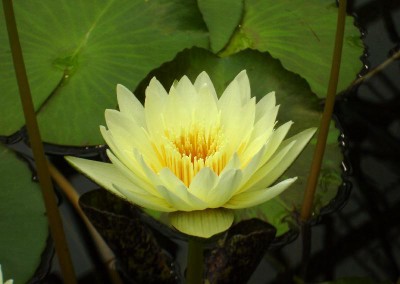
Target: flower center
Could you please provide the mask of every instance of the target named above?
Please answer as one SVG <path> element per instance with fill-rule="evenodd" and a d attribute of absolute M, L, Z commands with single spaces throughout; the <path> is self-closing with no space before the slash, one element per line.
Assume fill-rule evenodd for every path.
<path fill-rule="evenodd" d="M 181 129 L 178 134 L 170 130 L 165 130 L 162 143 L 155 147 L 159 159 L 163 167 L 167 167 L 187 186 L 189 186 L 193 178 L 202 168 L 207 167 L 211 168 L 218 176 L 225 166 L 227 161 L 224 149 L 224 144 L 222 132 L 219 125 L 206 128 L 200 125 L 194 125 Z"/>

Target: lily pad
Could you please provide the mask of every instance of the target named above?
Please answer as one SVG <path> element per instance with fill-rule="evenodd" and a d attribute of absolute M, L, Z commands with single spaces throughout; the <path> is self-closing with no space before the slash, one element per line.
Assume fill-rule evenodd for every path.
<path fill-rule="evenodd" d="M 200 72 L 204 70 L 209 74 L 212 79 L 218 94 L 221 94 L 227 85 L 241 70 L 246 69 L 249 77 L 252 94 L 259 99 L 270 91 L 276 91 L 277 104 L 281 105 L 278 117 L 278 125 L 290 120 L 295 121 L 287 137 L 291 136 L 309 127 L 318 127 L 322 112 L 322 106 L 319 99 L 313 96 L 306 81 L 299 76 L 284 69 L 279 61 L 267 54 L 252 50 L 243 51 L 228 57 L 221 58 L 205 50 L 195 48 L 181 53 L 171 62 L 164 65 L 159 69 L 151 73 L 135 92 L 137 96 L 144 93 L 144 89 L 152 76 L 156 76 L 159 81 L 165 86 L 170 86 L 174 80 L 186 74 L 193 81 Z M 315 137 L 284 175 L 284 177 L 292 177 L 297 176 L 298 180 L 291 187 L 278 197 L 261 205 L 243 210 L 237 210 L 237 220 L 247 219 L 256 217 L 269 222 L 277 228 L 277 236 L 289 231 L 290 222 L 294 221 L 292 214 L 299 208 L 303 199 L 305 183 L 311 163 L 315 141 Z M 317 215 L 320 208 L 326 205 L 336 196 L 338 188 L 342 181 L 340 165 L 342 160 L 342 156 L 337 140 L 339 133 L 336 128 L 331 127 L 330 137 L 328 141 L 327 152 L 324 159 L 321 179 L 319 184 L 314 211 Z M 160 213 L 152 211 L 148 211 L 153 217 L 160 218 Z"/>
<path fill-rule="evenodd" d="M 313 92 L 320 98 L 325 97 L 328 84 L 335 36 L 338 10 L 334 1 L 306 0 L 284 0 L 280 1 L 268 0 L 245 0 L 244 16 L 241 25 L 236 31 L 223 54 L 228 55 L 249 48 L 269 53 L 275 58 L 279 59 L 287 70 L 297 73 L 307 80 Z M 353 24 L 354 19 L 348 15 L 346 19 L 345 33 L 338 91 L 346 89 L 361 70 L 362 66 L 360 59 L 364 49 L 360 36 L 360 32 Z"/>
<path fill-rule="evenodd" d="M 116 107 L 115 85 L 119 83 L 131 88 L 135 87 L 149 71 L 172 59 L 179 51 L 192 46 L 208 46 L 208 39 L 205 26 L 195 1 L 177 0 L 144 1 L 134 0 L 115 1 L 111 0 L 99 1 L 59 0 L 27 1 L 17 0 L 13 2 L 30 85 L 42 135 L 44 141 L 49 143 L 80 146 L 101 144 L 102 140 L 97 127 L 104 122 L 104 109 Z M 0 135 L 11 135 L 24 125 L 19 99 L 4 20 L 2 5 L 0 10 L 0 42 L 5 43 L 0 46 L 0 88 L 2 92 L 0 99 L 0 111 L 3 115 L 0 130 Z"/>
<path fill-rule="evenodd" d="M 41 255 L 45 248 L 48 234 L 48 225 L 41 193 L 40 189 L 37 183 L 33 182 L 31 178 L 31 173 L 26 163 L 16 157 L 14 153 L 0 144 L 0 201 L 0 226 L 1 230 L 0 239 L 0 262 L 4 275 L 4 279 L 14 279 L 14 283 L 26 283 L 34 274 L 41 261 Z"/>
<path fill-rule="evenodd" d="M 221 50 L 228 42 L 233 33 L 238 25 L 239 25 L 243 15 L 244 1 L 242 0 L 221 0 L 217 1 L 213 0 L 198 0 L 199 9 L 202 13 L 205 22 L 209 30 L 210 36 L 210 44 L 212 52 L 217 52 Z"/>

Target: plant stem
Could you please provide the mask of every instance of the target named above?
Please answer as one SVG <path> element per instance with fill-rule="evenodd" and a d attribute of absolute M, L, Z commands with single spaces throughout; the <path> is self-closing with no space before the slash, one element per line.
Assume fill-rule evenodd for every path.
<path fill-rule="evenodd" d="M 188 244 L 188 253 L 187 264 L 186 279 L 188 284 L 199 284 L 203 283 L 204 258 L 203 251 L 203 243 L 198 239 L 190 236 Z"/>
<path fill-rule="evenodd" d="M 23 58 L 21 46 L 19 40 L 13 7 L 11 0 L 3 0 L 3 4 L 6 23 L 11 50 L 21 100 L 25 118 L 28 133 L 31 146 L 37 169 L 37 171 L 48 218 L 51 234 L 53 238 L 61 269 L 64 280 L 64 283 L 71 284 L 77 283 L 65 236 L 61 218 L 58 209 L 48 168 L 38 127 L 34 109 L 29 85 Z"/>
<path fill-rule="evenodd" d="M 330 124 L 333 111 L 339 76 L 341 57 L 343 42 L 345 24 L 346 8 L 346 0 L 339 0 L 339 7 L 336 32 L 335 43 L 332 61 L 330 77 L 323 115 L 321 120 L 317 142 L 310 171 L 308 178 L 300 216 L 302 236 L 302 262 L 300 272 L 303 280 L 306 280 L 308 262 L 311 250 L 312 234 L 310 226 L 308 223 L 312 213 L 314 197 L 319 176 L 326 144 Z"/>
<path fill-rule="evenodd" d="M 115 268 L 115 255 L 108 246 L 95 228 L 86 216 L 83 211 L 79 205 L 79 196 L 76 190 L 73 186 L 64 176 L 52 163 L 48 162 L 49 171 L 52 178 L 57 184 L 61 189 L 68 199 L 86 226 L 91 237 L 94 242 L 103 264 L 104 264 L 111 284 L 121 284 L 123 283 L 117 272 Z"/>
<path fill-rule="evenodd" d="M 324 154 L 330 124 L 333 111 L 338 82 L 341 58 L 343 42 L 346 11 L 346 0 L 339 0 L 339 7 L 337 25 L 335 43 L 331 69 L 330 78 L 324 110 L 320 124 L 318 137 L 309 176 L 308 177 L 306 189 L 303 201 L 300 219 L 303 223 L 310 219 L 313 206 L 314 197 Z"/>

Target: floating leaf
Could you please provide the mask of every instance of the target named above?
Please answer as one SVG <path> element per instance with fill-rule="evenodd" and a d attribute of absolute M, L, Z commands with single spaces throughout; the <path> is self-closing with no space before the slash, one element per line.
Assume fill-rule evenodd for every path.
<path fill-rule="evenodd" d="M 16 157 L 14 153 L 0 144 L 0 211 L 0 263 L 2 267 L 5 279 L 14 279 L 14 283 L 26 283 L 34 274 L 41 261 L 41 255 L 45 248 L 48 234 L 47 219 L 40 189 L 37 183 L 33 182 L 30 177 L 31 173 L 26 163 Z"/>
<path fill-rule="evenodd" d="M 245 13 L 240 27 L 235 33 L 230 43 L 224 52 L 225 56 L 247 48 L 270 52 L 273 57 L 279 59 L 287 70 L 297 73 L 307 80 L 312 90 L 319 97 L 325 97 L 328 84 L 336 30 L 337 14 L 338 12 L 334 1 L 306 0 L 283 0 L 279 1 L 269 0 L 245 0 Z M 338 90 L 343 90 L 355 79 L 362 67 L 359 59 L 363 52 L 363 47 L 359 31 L 353 24 L 354 19 L 348 15 L 346 19 L 346 26 Z M 220 21 L 224 21 L 222 16 Z"/>
<path fill-rule="evenodd" d="M 195 1 L 177 0 L 143 1 L 136 0 L 112 1 L 47 0 L 35 1 L 27 1 L 15 0 L 14 3 L 18 27 L 29 79 L 42 135 L 44 141 L 57 144 L 78 145 L 91 145 L 103 143 L 98 127 L 103 123 L 104 109 L 116 107 L 115 88 L 118 82 L 133 89 L 148 72 L 174 57 L 177 52 L 192 46 L 208 46 L 208 41 L 205 26 Z M 18 130 L 24 123 L 18 96 L 17 86 L 13 70 L 3 16 L 0 16 L 1 25 L 0 32 L 0 63 L 0 88 L 2 92 L 0 99 L 0 110 L 3 115 L 0 127 L 0 134 L 9 135 Z M 1 7 L 0 15 L 4 15 Z"/>
<path fill-rule="evenodd" d="M 252 95 L 259 98 L 272 91 L 276 92 L 277 104 L 281 105 L 278 117 L 279 125 L 291 119 L 295 122 L 287 137 L 291 136 L 307 128 L 319 126 L 322 109 L 319 99 L 313 96 L 305 80 L 299 76 L 284 69 L 278 60 L 273 59 L 270 55 L 251 50 L 247 50 L 228 57 L 220 58 L 210 52 L 199 49 L 194 49 L 183 52 L 177 56 L 173 62 L 164 65 L 149 76 L 136 91 L 136 95 L 144 94 L 144 89 L 152 76 L 156 76 L 164 86 L 170 86 L 174 80 L 186 74 L 193 81 L 202 70 L 206 71 L 212 79 L 218 94 L 222 94 L 227 85 L 241 70 L 246 69 L 249 77 Z M 236 210 L 238 220 L 257 217 L 272 223 L 277 229 L 277 235 L 288 232 L 292 211 L 298 209 L 302 201 L 304 192 L 304 184 L 308 174 L 315 145 L 315 140 L 308 145 L 300 156 L 285 174 L 284 178 L 298 176 L 298 180 L 287 190 L 277 198 L 258 206 L 243 210 Z M 320 208 L 328 203 L 336 194 L 341 181 L 340 174 L 341 174 L 340 165 L 342 156 L 336 140 L 340 133 L 332 126 L 330 136 L 334 138 L 329 141 L 322 169 L 322 179 L 319 184 L 315 213 L 317 214 Z M 159 218 L 161 214 L 148 211 L 154 216 Z"/>
<path fill-rule="evenodd" d="M 210 36 L 210 43 L 212 52 L 217 52 L 221 50 L 228 42 L 233 33 L 239 24 L 242 18 L 244 5 L 243 0 L 221 0 L 217 1 L 213 0 L 198 0 L 199 8 L 203 15 L 204 20 L 209 30 Z"/>

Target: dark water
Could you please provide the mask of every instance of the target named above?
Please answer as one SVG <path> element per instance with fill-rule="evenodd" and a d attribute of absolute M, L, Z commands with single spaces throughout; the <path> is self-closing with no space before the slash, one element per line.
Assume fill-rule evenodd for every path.
<path fill-rule="evenodd" d="M 394 284 L 400 277 L 400 103 L 400 60 L 398 60 L 360 86 L 337 101 L 335 111 L 347 139 L 348 155 L 351 166 L 352 177 L 351 181 L 353 185 L 351 195 L 345 207 L 338 212 L 325 216 L 321 224 L 313 228 L 313 248 L 307 278 L 311 282 L 327 281 L 344 277 L 369 277 L 373 283 L 387 281 Z M 357 14 L 358 24 L 365 33 L 364 42 L 367 47 L 367 63 L 370 71 L 400 49 L 400 1 L 378 1 L 359 0 L 349 1 L 349 12 Z M 299 267 L 301 243 L 299 239 L 280 250 L 269 254 L 253 276 L 250 283 L 287 283 L 287 279 L 281 276 L 286 270 L 270 260 L 274 257 L 294 270 Z M 365 279 L 358 283 L 365 283 Z"/>
<path fill-rule="evenodd" d="M 350 163 L 352 191 L 345 207 L 339 211 L 324 217 L 321 223 L 313 228 L 312 252 L 308 268 L 307 281 L 312 282 L 326 281 L 345 277 L 368 277 L 375 283 L 386 281 L 396 282 L 400 274 L 400 84 L 400 61 L 397 60 L 381 72 L 340 98 L 336 104 L 335 112 L 346 136 L 347 154 Z M 365 32 L 364 41 L 368 48 L 366 62 L 370 70 L 374 68 L 400 49 L 400 0 L 357 0 L 349 2 L 349 13 L 356 13 L 358 25 Z M 60 205 L 76 271 L 81 283 L 104 283 L 105 276 L 91 242 L 85 234 L 85 229 L 66 202 L 62 202 Z M 300 269 L 301 238 L 285 247 L 269 252 L 248 282 L 253 284 L 266 283 L 290 283 L 290 277 Z M 40 283 L 61 283 L 57 261 L 53 260 L 51 267 L 42 267 L 43 271 L 50 270 L 48 277 Z M 96 186 L 89 182 L 82 187 L 82 180 L 71 180 L 80 184 L 79 188 L 94 189 Z"/>

